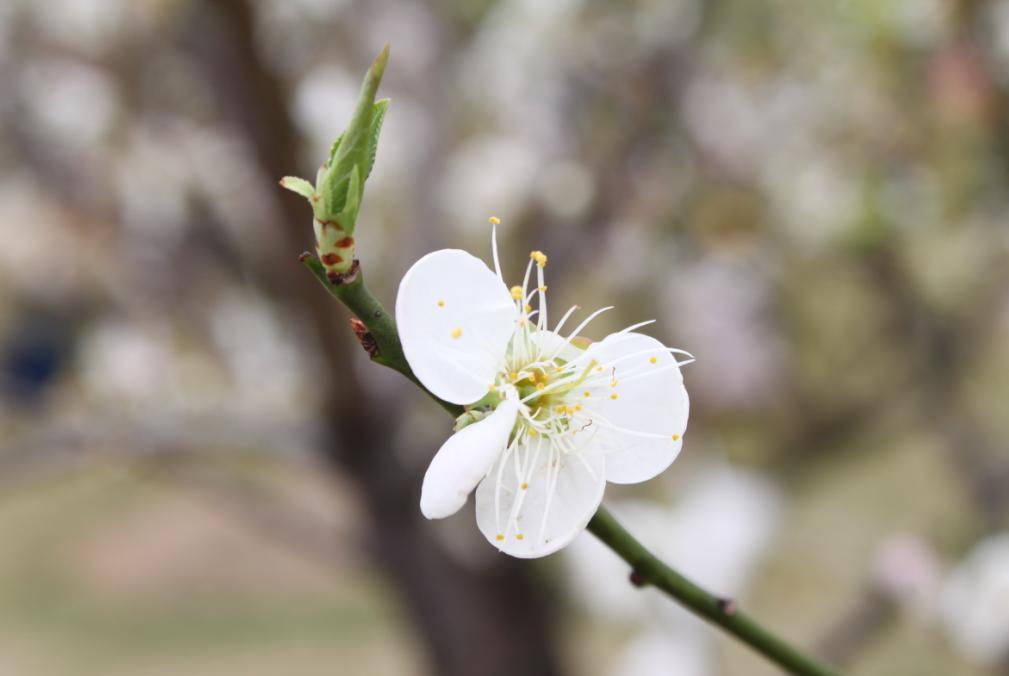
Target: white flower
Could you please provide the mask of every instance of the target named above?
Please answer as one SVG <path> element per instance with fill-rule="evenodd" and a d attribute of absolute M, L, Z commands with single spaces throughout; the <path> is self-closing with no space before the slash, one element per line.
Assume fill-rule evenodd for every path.
<path fill-rule="evenodd" d="M 477 523 L 486 538 L 500 550 L 519 558 L 548 555 L 569 543 L 586 525 L 600 505 L 606 480 L 626 484 L 648 480 L 667 468 L 680 451 L 690 406 L 674 350 L 634 330 L 652 322 L 634 325 L 581 349 L 575 337 L 608 306 L 592 313 L 573 330 L 561 331 L 578 306 L 572 308 L 549 330 L 544 273 L 547 258 L 542 252 L 532 251 L 522 285 L 509 288 L 503 280 L 494 241 L 494 273 L 480 260 L 461 250 L 440 250 L 423 257 L 404 275 L 397 298 L 396 317 L 405 356 L 420 382 L 439 399 L 468 406 L 469 412 L 432 460 L 422 484 L 421 510 L 427 518 L 444 518 L 458 511 L 475 488 Z"/>
<path fill-rule="evenodd" d="M 1009 532 L 993 536 L 981 543 L 954 569 L 945 582 L 941 599 L 942 618 L 955 643 L 962 653 L 978 664 L 993 665 L 1009 656 Z"/>

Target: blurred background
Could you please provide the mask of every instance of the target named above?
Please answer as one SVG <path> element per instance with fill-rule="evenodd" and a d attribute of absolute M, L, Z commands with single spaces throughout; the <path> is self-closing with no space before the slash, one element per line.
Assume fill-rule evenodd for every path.
<path fill-rule="evenodd" d="M 421 475 L 452 422 L 408 381 L 369 363 L 347 327 L 349 316 L 296 262 L 311 242 L 310 214 L 302 199 L 276 186 L 282 174 L 311 176 L 349 117 L 363 71 L 387 39 L 393 53 L 380 94 L 393 99 L 359 225 L 359 252 L 373 291 L 391 307 L 402 272 L 424 252 L 451 245 L 490 259 L 488 215 L 497 215 L 505 275 L 519 276 L 531 248 L 547 251 L 553 303 L 619 307 L 596 323 L 593 338 L 641 319 L 658 318 L 649 332 L 699 358 L 685 370 L 693 411 L 683 453 L 668 473 L 640 487 L 608 490 L 606 502 L 645 543 L 715 591 L 732 596 L 781 633 L 857 675 L 1009 675 L 1009 2 L 977 0 L 770 0 L 554 0 L 220 0 L 3 0 L 0 13 L 0 669 L 3 676 L 360 674 L 702 676 L 774 674 L 763 660 L 656 596 L 630 588 L 624 565 L 585 534 L 564 554 L 522 563 L 498 555 L 478 534 L 470 507 L 446 522 L 425 522 L 417 506 Z"/>

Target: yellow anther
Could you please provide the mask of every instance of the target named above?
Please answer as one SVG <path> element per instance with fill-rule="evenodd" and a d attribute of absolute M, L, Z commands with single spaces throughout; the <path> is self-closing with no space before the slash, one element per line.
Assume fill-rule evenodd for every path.
<path fill-rule="evenodd" d="M 538 291 L 541 292 L 546 292 L 548 287 L 547 285 L 542 285 L 538 287 Z"/>
<path fill-rule="evenodd" d="M 657 359 L 655 356 L 651 356 L 653 357 L 650 357 L 649 361 L 651 364 L 655 364 L 657 363 Z"/>
<path fill-rule="evenodd" d="M 524 310 L 527 314 L 531 312 L 532 310 L 532 308 L 530 304 L 525 304 L 524 306 Z"/>
<path fill-rule="evenodd" d="M 521 533 L 519 533 L 515 535 L 516 539 L 521 541 L 522 540 L 524 539 L 524 535 Z"/>
<path fill-rule="evenodd" d="M 615 387 L 618 385 L 618 381 L 615 379 L 613 379 L 610 384 L 612 386 L 610 387 Z"/>
<path fill-rule="evenodd" d="M 566 407 L 563 405 L 558 405 L 555 410 L 560 413 L 564 413 L 566 411 Z"/>
<path fill-rule="evenodd" d="M 580 411 L 582 410 L 582 406 L 580 404 L 576 404 L 574 407 L 575 412 L 576 411 Z"/>
<path fill-rule="evenodd" d="M 616 394 L 615 392 L 610 395 L 611 400 L 616 400 L 618 397 L 617 392 Z"/>
<path fill-rule="evenodd" d="M 462 328 L 458 327 L 457 327 L 453 329 L 452 328 L 451 335 L 453 339 L 457 339 L 461 337 L 462 333 Z"/>
<path fill-rule="evenodd" d="M 545 388 L 545 383 L 541 382 L 540 382 L 536 384 L 536 388 L 537 390 L 541 390 Z"/>
<path fill-rule="evenodd" d="M 534 437 L 538 436 L 538 431 L 534 428 L 530 427 L 528 430 L 528 434 L 530 437 Z"/>
<path fill-rule="evenodd" d="M 522 287 L 516 285 L 512 287 L 510 291 L 511 295 L 514 300 L 518 300 L 522 299 L 523 295 L 523 291 Z"/>
<path fill-rule="evenodd" d="M 512 381 L 516 381 L 518 378 L 518 373 L 516 372 L 511 372 L 509 376 Z"/>
<path fill-rule="evenodd" d="M 526 482 L 523 482 L 520 487 L 523 490 L 528 490 L 529 486 L 530 485 Z"/>
<path fill-rule="evenodd" d="M 495 537 L 496 541 L 503 541 L 505 538 L 504 534 L 498 533 Z"/>
<path fill-rule="evenodd" d="M 590 391 L 586 390 L 583 393 L 584 397 L 590 397 L 591 395 Z"/>
<path fill-rule="evenodd" d="M 680 438 L 680 436 L 681 435 L 673 433 L 671 438 L 672 438 L 673 441 L 678 441 Z"/>
<path fill-rule="evenodd" d="M 499 225 L 501 222 L 499 218 L 495 216 L 492 216 L 488 219 L 491 224 L 495 225 Z"/>
<path fill-rule="evenodd" d="M 540 268 L 544 268 L 547 263 L 548 257 L 541 251 L 536 251 L 530 252 L 530 258 L 536 262 Z"/>
<path fill-rule="evenodd" d="M 440 308 L 444 308 L 445 306 L 445 302 L 443 299 L 439 299 L 437 302 L 438 307 Z"/>

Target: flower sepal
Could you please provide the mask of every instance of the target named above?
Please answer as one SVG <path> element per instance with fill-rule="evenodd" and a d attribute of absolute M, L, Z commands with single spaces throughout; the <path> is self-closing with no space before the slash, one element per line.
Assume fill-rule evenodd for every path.
<path fill-rule="evenodd" d="M 457 417 L 453 426 L 453 431 L 458 432 L 467 427 L 486 418 L 493 410 L 481 409 L 473 409 L 468 411 Z"/>
<path fill-rule="evenodd" d="M 452 430 L 457 432 L 469 425 L 482 420 L 496 409 L 503 399 L 501 393 L 495 388 L 489 391 L 483 398 L 466 407 L 466 412 L 457 417 L 454 426 Z"/>

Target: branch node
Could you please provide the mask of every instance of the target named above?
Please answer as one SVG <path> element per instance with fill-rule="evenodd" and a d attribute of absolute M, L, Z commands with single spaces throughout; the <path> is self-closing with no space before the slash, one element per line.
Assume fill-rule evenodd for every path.
<path fill-rule="evenodd" d="M 347 272 L 343 273 L 327 272 L 327 277 L 332 285 L 337 286 L 354 282 L 358 278 L 360 267 L 359 260 L 354 258 L 351 268 Z"/>
<path fill-rule="evenodd" d="M 350 318 L 350 326 L 362 347 L 369 355 L 370 359 L 375 359 L 378 355 L 378 344 L 372 333 L 368 330 L 365 324 L 356 317 Z"/>
<path fill-rule="evenodd" d="M 629 581 L 634 587 L 641 588 L 647 586 L 647 581 L 644 576 L 640 571 L 636 570 L 632 570 L 629 576 Z"/>
<path fill-rule="evenodd" d="M 736 614 L 738 610 L 737 602 L 731 598 L 721 597 L 716 600 L 716 604 L 719 610 L 723 615 L 732 616 Z"/>

